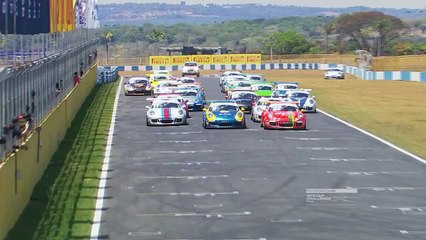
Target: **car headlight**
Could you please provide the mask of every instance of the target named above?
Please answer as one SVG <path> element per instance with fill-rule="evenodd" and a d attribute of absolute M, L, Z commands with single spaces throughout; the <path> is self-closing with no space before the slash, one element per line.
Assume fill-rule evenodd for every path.
<path fill-rule="evenodd" d="M 273 114 L 270 113 L 268 116 L 268 117 L 271 121 L 274 117 Z"/>
<path fill-rule="evenodd" d="M 316 102 L 312 99 L 310 99 L 309 102 L 310 104 L 314 104 Z"/>
<path fill-rule="evenodd" d="M 184 114 L 184 112 L 181 108 L 178 112 L 178 116 L 179 115 L 183 116 Z"/>
<path fill-rule="evenodd" d="M 208 121 L 214 121 L 215 119 L 215 115 L 212 113 L 211 112 L 207 113 L 207 117 L 206 115 Z"/>
<path fill-rule="evenodd" d="M 242 121 L 244 116 L 245 115 L 241 112 L 237 112 L 235 116 L 235 119 L 238 121 Z"/>
<path fill-rule="evenodd" d="M 126 90 L 133 91 L 134 89 L 134 88 L 130 86 L 126 88 L 128 89 Z"/>
<path fill-rule="evenodd" d="M 299 113 L 297 117 L 298 119 L 302 119 L 303 118 L 303 114 Z"/>
<path fill-rule="evenodd" d="M 149 111 L 148 114 L 150 116 L 154 116 L 155 115 L 155 111 Z"/>

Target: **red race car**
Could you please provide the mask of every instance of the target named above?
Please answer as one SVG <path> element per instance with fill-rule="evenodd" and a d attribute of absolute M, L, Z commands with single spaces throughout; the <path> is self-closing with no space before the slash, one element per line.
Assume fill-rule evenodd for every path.
<path fill-rule="evenodd" d="M 301 129 L 306 130 L 306 117 L 304 113 L 300 111 L 297 105 L 293 103 L 278 103 L 276 104 L 271 104 L 268 108 L 263 111 L 261 118 L 261 126 L 265 129 Z"/>

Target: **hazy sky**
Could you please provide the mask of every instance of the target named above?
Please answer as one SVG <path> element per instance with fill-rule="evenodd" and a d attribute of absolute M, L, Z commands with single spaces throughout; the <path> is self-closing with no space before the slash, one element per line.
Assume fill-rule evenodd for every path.
<path fill-rule="evenodd" d="M 184 0 L 188 4 L 205 4 L 213 2 L 219 4 L 223 4 L 227 3 L 231 4 L 252 3 L 269 4 L 286 5 L 305 6 L 328 7 L 337 7 L 360 6 L 376 7 L 399 8 L 409 8 L 426 9 L 426 0 Z M 161 0 L 157 1 L 153 0 L 98 0 L 98 4 L 115 3 L 135 2 L 138 3 L 151 3 L 155 2 L 177 4 L 182 0 Z"/>

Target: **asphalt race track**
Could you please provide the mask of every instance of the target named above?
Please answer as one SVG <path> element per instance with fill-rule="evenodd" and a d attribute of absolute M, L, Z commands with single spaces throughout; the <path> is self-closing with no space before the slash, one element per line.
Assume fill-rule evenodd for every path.
<path fill-rule="evenodd" d="M 377 141 L 322 114 L 308 114 L 308 131 L 282 131 L 264 130 L 257 124 L 250 122 L 250 117 L 246 115 L 248 129 L 203 129 L 201 125 L 201 112 L 192 112 L 188 126 L 158 127 L 145 126 L 146 97 L 127 97 L 120 95 L 105 204 L 100 234 L 101 238 L 118 240 L 131 239 L 149 240 L 165 239 L 210 240 L 241 239 L 250 240 L 321 239 L 352 240 L 373 239 L 426 239 L 426 166 L 419 162 Z M 218 78 L 201 78 L 208 99 L 225 99 L 219 90 Z"/>

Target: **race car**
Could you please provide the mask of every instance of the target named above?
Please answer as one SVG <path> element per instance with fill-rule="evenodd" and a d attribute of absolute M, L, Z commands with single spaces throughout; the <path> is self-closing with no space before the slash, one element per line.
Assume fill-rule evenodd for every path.
<path fill-rule="evenodd" d="M 335 68 L 337 69 L 327 69 L 324 74 L 324 79 L 345 79 L 345 72 L 344 74 L 343 70 L 339 69 Z"/>
<path fill-rule="evenodd" d="M 255 122 L 259 122 L 261 121 L 262 113 L 269 105 L 276 103 L 285 102 L 283 99 L 284 98 L 272 98 L 274 97 L 268 98 L 262 97 L 256 101 L 252 109 L 251 118 L 252 121 Z"/>
<path fill-rule="evenodd" d="M 184 77 L 177 79 L 177 82 L 181 84 L 195 84 L 200 85 L 201 83 L 196 81 L 196 79 L 191 77 Z"/>
<path fill-rule="evenodd" d="M 259 84 L 253 84 L 251 85 L 252 89 L 256 94 L 257 96 L 261 97 L 266 96 L 270 96 L 272 95 L 272 91 L 273 87 L 271 84 L 261 83 Z"/>
<path fill-rule="evenodd" d="M 183 67 L 182 70 L 182 77 L 189 76 L 189 75 L 194 76 L 200 77 L 200 70 L 198 64 L 195 62 L 185 62 Z"/>
<path fill-rule="evenodd" d="M 173 93 L 175 88 L 177 88 L 179 84 L 177 81 L 169 80 L 165 80 L 158 82 L 157 86 L 153 87 L 152 90 L 152 96 L 156 97 L 157 96 L 161 94 L 166 94 Z"/>
<path fill-rule="evenodd" d="M 220 86 L 222 86 L 224 81 L 227 76 L 244 76 L 242 77 L 246 76 L 239 71 L 226 71 L 220 76 L 219 85 Z"/>
<path fill-rule="evenodd" d="M 257 97 L 255 93 L 251 91 L 231 91 L 227 99 L 230 100 L 234 100 L 241 109 L 244 109 L 243 112 L 248 113 L 250 114 L 252 110 L 252 107 L 257 99 Z"/>
<path fill-rule="evenodd" d="M 315 96 L 311 96 L 309 92 L 310 92 L 310 89 L 298 89 L 294 90 L 291 90 L 287 91 L 286 96 L 286 100 L 295 103 L 302 111 L 307 112 L 316 112 L 317 105 L 316 103 Z"/>
<path fill-rule="evenodd" d="M 173 101 L 177 101 L 182 108 L 186 111 L 187 117 L 189 117 L 189 111 L 188 107 L 187 102 L 180 94 L 172 93 L 168 94 L 161 94 L 156 97 L 158 98 L 147 98 L 148 101 L 151 101 L 151 103 L 155 101 L 167 101 L 171 100 Z"/>
<path fill-rule="evenodd" d="M 242 110 L 245 109 L 240 109 L 236 102 L 232 101 L 228 101 L 214 101 L 209 103 L 207 108 L 203 108 L 202 125 L 205 128 L 246 128 L 245 115 Z"/>
<path fill-rule="evenodd" d="M 185 101 L 187 105 L 188 110 L 191 111 L 201 111 L 204 107 L 204 95 L 202 91 L 199 91 L 190 89 L 188 90 L 176 90 L 175 93 L 181 95 L 182 97 Z"/>
<path fill-rule="evenodd" d="M 244 77 L 246 76 L 238 75 L 231 75 L 223 77 L 223 80 L 221 86 L 221 92 L 224 93 L 229 89 L 233 81 L 246 81 L 248 80 Z"/>
<path fill-rule="evenodd" d="M 152 87 L 153 88 L 154 88 L 162 81 L 172 80 L 171 77 L 171 76 L 163 74 L 148 74 L 150 83 Z"/>
<path fill-rule="evenodd" d="M 261 76 L 263 75 L 257 74 L 247 74 L 244 76 L 248 79 L 247 80 L 255 82 L 265 82 L 265 79 Z"/>
<path fill-rule="evenodd" d="M 298 106 L 292 103 L 279 103 L 277 104 L 271 104 L 262 114 L 261 122 L 261 126 L 265 129 L 301 129 L 306 130 L 306 117 L 304 113 L 299 110 Z"/>
<path fill-rule="evenodd" d="M 298 89 L 299 87 L 299 83 L 297 82 L 273 82 L 272 84 L 275 86 L 274 89 L 281 90 L 294 89 Z"/>
<path fill-rule="evenodd" d="M 134 95 L 150 95 L 151 93 L 150 85 L 149 80 L 145 77 L 130 77 L 128 81 L 124 84 L 124 92 L 125 96 Z"/>
<path fill-rule="evenodd" d="M 182 107 L 177 100 L 170 99 L 165 101 L 163 100 L 155 100 L 151 106 L 147 106 L 146 121 L 146 126 L 161 125 L 186 125 L 187 123 L 186 111 Z"/>

